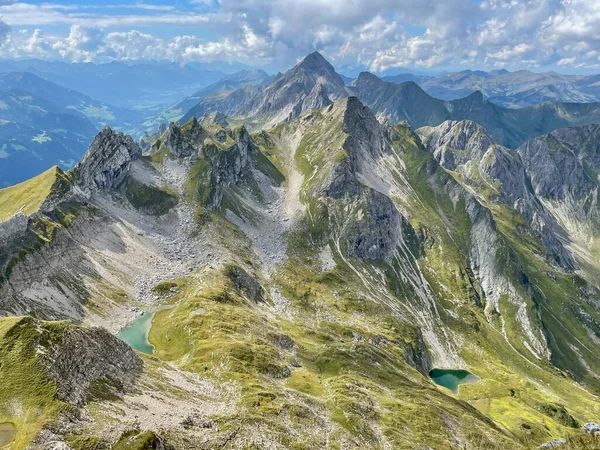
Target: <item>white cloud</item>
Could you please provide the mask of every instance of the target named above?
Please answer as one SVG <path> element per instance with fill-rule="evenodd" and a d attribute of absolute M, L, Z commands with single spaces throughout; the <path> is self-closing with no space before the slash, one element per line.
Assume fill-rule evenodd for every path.
<path fill-rule="evenodd" d="M 67 5 L 47 3 L 38 4 L 0 0 L 0 27 L 1 57 L 38 57 L 82 61 L 165 59 L 182 62 L 197 61 L 238 61 L 254 64 L 272 63 L 285 68 L 312 50 L 320 50 L 336 64 L 351 67 L 362 65 L 376 71 L 405 67 L 455 67 L 460 66 L 521 68 L 526 67 L 600 67 L 600 0 L 484 0 L 478 5 L 470 0 L 189 0 L 187 10 L 170 2 L 159 4 L 138 3 L 133 5 L 88 3 Z M 158 37 L 148 30 L 158 26 L 180 31 L 175 38 Z M 43 32 L 49 25 L 69 25 L 70 33 L 62 36 Z M 37 28 L 34 32 L 17 31 L 24 26 Z M 197 36 L 211 35 L 211 39 L 202 39 Z"/>

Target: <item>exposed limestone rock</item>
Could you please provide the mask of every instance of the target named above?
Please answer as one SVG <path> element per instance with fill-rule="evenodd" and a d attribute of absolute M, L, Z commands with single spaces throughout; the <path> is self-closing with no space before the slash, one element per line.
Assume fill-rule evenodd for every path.
<path fill-rule="evenodd" d="M 0 223 L 0 240 L 5 242 L 15 237 L 23 234 L 26 232 L 29 218 L 25 214 L 19 213 L 8 220 L 4 222 Z"/>
<path fill-rule="evenodd" d="M 568 240 L 567 234 L 560 226 L 557 221 L 541 203 L 532 188 L 529 175 L 518 153 L 493 143 L 483 128 L 471 121 L 447 121 L 436 127 L 422 130 L 422 135 L 427 149 L 444 168 L 459 173 L 464 183 L 470 186 L 485 200 L 498 199 L 517 211 L 527 219 L 531 228 L 537 232 L 548 249 L 552 259 L 563 268 L 572 270 L 578 267 L 574 259 L 563 243 Z"/>
<path fill-rule="evenodd" d="M 220 204 L 223 194 L 223 189 L 239 182 L 245 174 L 251 170 L 251 155 L 254 149 L 250 136 L 244 126 L 233 133 L 234 144 L 224 151 L 213 146 L 205 146 L 203 150 L 204 156 L 210 164 L 212 193 L 211 193 L 208 204 L 209 208 L 215 208 Z"/>
<path fill-rule="evenodd" d="M 477 161 L 490 149 L 495 145 L 480 126 L 471 121 L 445 121 L 440 125 L 430 130 L 425 140 L 427 150 L 432 153 L 437 161 L 444 167 L 450 170 L 455 170 L 460 166 L 464 165 L 474 160 Z"/>
<path fill-rule="evenodd" d="M 544 450 L 549 449 L 558 448 L 566 444 L 566 439 L 562 438 L 558 439 L 555 439 L 551 441 L 542 444 L 537 447 L 538 450 Z"/>
<path fill-rule="evenodd" d="M 204 138 L 207 137 L 207 134 L 195 118 L 192 118 L 186 126 L 185 133 L 181 127 L 173 123 L 170 124 L 165 136 L 165 140 L 164 144 L 174 156 L 181 157 L 186 157 L 194 155 L 201 151 Z"/>
<path fill-rule="evenodd" d="M 564 134 L 562 130 L 529 141 L 517 149 L 526 167 L 536 194 L 548 199 L 561 200 L 569 196 L 578 198 L 593 189 L 595 185 L 584 169 L 583 161 L 560 139 L 564 138 L 569 139 L 570 133 Z M 572 141 L 571 146 L 576 144 Z"/>
<path fill-rule="evenodd" d="M 589 422 L 585 424 L 583 428 L 586 433 L 594 435 L 600 435 L 600 424 L 598 424 L 594 422 Z"/>
<path fill-rule="evenodd" d="M 143 362 L 128 345 L 102 328 L 74 328 L 66 331 L 64 337 L 54 344 L 52 351 L 44 356 L 46 368 L 57 386 L 57 399 L 76 405 L 80 405 L 84 403 L 89 395 L 96 396 L 121 394 L 133 391 L 136 380 L 142 370 Z"/>
<path fill-rule="evenodd" d="M 110 190 L 120 187 L 128 174 L 131 162 L 141 155 L 141 148 L 130 136 L 120 133 L 115 133 L 110 127 L 105 127 L 95 138 L 81 161 L 73 170 L 76 181 L 82 187 L 92 190 Z"/>
<path fill-rule="evenodd" d="M 402 225 L 410 226 L 400 214 L 391 200 L 386 196 L 374 190 L 367 190 L 365 201 L 368 210 L 363 213 L 363 217 L 358 220 L 348 234 L 348 249 L 350 255 L 367 260 L 388 260 L 399 243 L 402 236 L 401 229 Z"/>

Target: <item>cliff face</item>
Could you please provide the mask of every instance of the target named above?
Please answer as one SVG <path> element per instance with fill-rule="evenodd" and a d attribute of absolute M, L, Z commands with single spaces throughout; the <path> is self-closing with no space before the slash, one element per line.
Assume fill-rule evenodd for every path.
<path fill-rule="evenodd" d="M 564 245 L 569 239 L 567 230 L 563 229 L 558 220 L 544 205 L 532 183 L 536 176 L 531 170 L 531 164 L 522 159 L 520 150 L 514 151 L 495 144 L 482 127 L 470 121 L 447 121 L 438 127 L 421 129 L 427 149 L 443 167 L 459 174 L 462 182 L 471 187 L 483 200 L 491 202 L 500 201 L 510 208 L 515 210 L 525 218 L 533 231 L 537 232 L 549 252 L 550 258 L 562 268 L 570 270 L 578 268 L 575 258 Z M 535 165 L 545 165 L 541 157 Z"/>
<path fill-rule="evenodd" d="M 61 429 L 59 425 L 45 427 L 50 420 L 68 423 L 61 415 L 77 420 L 78 410 L 87 403 L 109 398 L 120 399 L 135 390 L 143 369 L 143 362 L 130 347 L 104 329 L 83 327 L 63 322 L 45 322 L 29 317 L 0 318 L 0 355 L 2 374 L 0 384 L 2 403 L 0 407 L 0 416 L 14 424 L 17 434 L 14 448 L 24 448 L 42 427 L 47 428 L 42 432 L 52 436 L 51 430 Z M 47 448 L 49 440 L 40 438 L 39 445 L 33 444 L 30 448 Z M 61 438 L 55 436 L 51 441 L 60 442 Z"/>
<path fill-rule="evenodd" d="M 72 328 L 65 330 L 63 335 L 58 337 L 42 358 L 42 363 L 48 375 L 57 384 L 56 399 L 75 405 L 83 405 L 90 396 L 99 395 L 122 395 L 130 392 L 134 389 L 136 381 L 141 375 L 143 364 L 139 356 L 124 342 L 102 328 Z"/>
<path fill-rule="evenodd" d="M 80 163 L 74 168 L 73 173 L 81 187 L 93 190 L 107 190 L 116 189 L 122 185 L 130 168 L 131 162 L 141 156 L 141 149 L 138 144 L 134 142 L 132 138 L 121 133 L 116 133 L 107 126 L 95 138 Z"/>

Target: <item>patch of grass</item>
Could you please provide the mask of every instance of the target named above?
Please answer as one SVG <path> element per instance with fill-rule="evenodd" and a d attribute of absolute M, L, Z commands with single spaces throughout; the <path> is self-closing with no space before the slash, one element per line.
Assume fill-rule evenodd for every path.
<path fill-rule="evenodd" d="M 165 448 L 165 450 L 172 449 L 169 445 L 165 445 L 163 441 L 157 437 L 155 433 L 148 431 L 141 431 L 133 430 L 123 434 L 117 443 L 112 446 L 112 450 L 155 450 L 161 448 Z"/>
<path fill-rule="evenodd" d="M 177 197 L 175 193 L 165 188 L 160 188 L 144 184 L 130 177 L 125 186 L 125 196 L 133 207 L 147 214 L 159 216 L 166 214 L 178 203 Z"/>
<path fill-rule="evenodd" d="M 86 436 L 70 434 L 65 437 L 65 440 L 73 450 L 106 450 L 106 445 L 101 438 L 92 436 Z"/>

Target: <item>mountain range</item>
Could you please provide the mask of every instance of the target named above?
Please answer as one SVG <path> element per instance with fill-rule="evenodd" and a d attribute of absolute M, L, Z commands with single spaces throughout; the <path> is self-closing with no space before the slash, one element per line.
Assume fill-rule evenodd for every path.
<path fill-rule="evenodd" d="M 492 102 L 500 106 L 515 108 L 534 105 L 549 101 L 573 103 L 587 103 L 600 101 L 600 88 L 598 75 L 567 75 L 554 72 L 536 73 L 525 70 L 511 72 L 503 69 L 488 72 L 468 70 L 450 73 L 445 73 L 437 76 L 415 75 L 411 73 L 403 73 L 393 76 L 385 76 L 382 80 L 397 83 L 414 81 L 426 91 L 431 96 L 445 100 L 453 100 L 467 96 L 478 90 Z"/>
<path fill-rule="evenodd" d="M 142 126 L 143 130 L 137 131 L 147 132 L 151 134 L 157 130 L 162 124 L 166 124 L 181 119 L 187 112 L 198 104 L 203 98 L 213 95 L 224 95 L 235 90 L 246 87 L 260 87 L 271 81 L 273 77 L 261 70 L 243 70 L 227 76 L 212 84 L 207 86 L 175 104 L 162 111 L 157 115 L 151 117 L 144 122 Z"/>
<path fill-rule="evenodd" d="M 256 88 L 251 86 L 206 97 L 181 118 L 179 122 L 184 123 L 192 117 L 200 117 L 211 112 L 219 111 L 238 123 L 243 123 L 253 129 L 272 127 L 295 118 L 309 111 L 325 106 L 342 97 L 356 96 L 379 117 L 394 123 L 405 120 L 411 127 L 436 126 L 447 120 L 472 120 L 482 125 L 498 143 L 514 149 L 529 139 L 562 127 L 600 122 L 600 103 L 569 103 L 547 102 L 528 107 L 513 109 L 498 106 L 487 99 L 478 91 L 457 100 L 445 101 L 432 97 L 414 82 L 409 81 L 398 84 L 384 81 L 372 74 L 364 72 L 348 86 L 332 65 L 318 53 L 313 53 L 287 72 L 278 76 L 268 85 Z"/>
<path fill-rule="evenodd" d="M 198 89 L 209 85 L 224 77 L 227 73 L 199 66 L 195 68 L 172 63 L 149 63 L 129 64 L 121 62 L 113 62 L 104 64 L 51 62 L 31 59 L 29 60 L 0 60 L 0 72 L 28 72 L 58 85 L 68 87 L 90 97 L 124 108 L 135 109 L 162 108 L 166 105 L 171 105 Z"/>
<path fill-rule="evenodd" d="M 0 190 L 0 424 L 13 448 L 127 449 L 132 448 L 189 449 L 225 448 L 470 449 L 598 448 L 600 414 L 600 271 L 599 252 L 600 124 L 555 129 L 527 138 L 527 127 L 510 149 L 479 121 L 447 119 L 445 113 L 489 119 L 482 97 L 457 102 L 433 99 L 413 83 L 391 84 L 365 74 L 349 86 L 319 54 L 313 54 L 263 87 L 246 86 L 221 96 L 208 95 L 195 106 L 197 113 L 148 137 L 145 152 L 131 137 L 107 127 L 98 133 L 82 159 L 69 172 L 55 167 L 23 183 Z M 393 113 L 406 120 L 396 124 Z"/>
<path fill-rule="evenodd" d="M 561 85 L 574 95 L 556 98 L 580 99 L 585 103 L 571 103 L 548 101 L 539 96 L 532 106 L 507 108 L 493 102 L 499 97 L 483 84 L 482 89 L 462 98 L 443 100 L 431 96 L 407 76 L 398 76 L 391 82 L 364 71 L 353 81 L 341 75 L 318 53 L 314 53 L 290 70 L 273 77 L 261 70 L 247 69 L 228 75 L 206 66 L 178 66 L 170 64 L 81 64 L 69 65 L 32 60 L 7 62 L 2 70 L 21 69 L 32 72 L 7 72 L 0 76 L 0 91 L 12 95 L 0 115 L 2 120 L 11 124 L 2 128 L 3 159 L 11 158 L 15 164 L 0 164 L 0 186 L 8 186 L 24 180 L 56 164 L 67 170 L 79 159 L 95 133 L 105 125 L 131 133 L 137 140 L 154 134 L 172 121 L 186 122 L 192 117 L 201 117 L 217 111 L 225 114 L 232 124 L 244 124 L 252 130 L 267 129 L 348 96 L 356 96 L 374 111 L 379 119 L 393 122 L 406 121 L 413 128 L 438 125 L 447 120 L 472 120 L 482 125 L 495 141 L 510 148 L 516 148 L 527 140 L 562 127 L 576 126 L 599 122 L 600 109 L 590 96 L 584 97 L 574 93 L 574 83 Z M 449 86 L 456 86 L 448 80 L 459 79 L 476 86 L 475 79 L 485 79 L 490 83 L 500 77 L 504 80 L 512 80 L 505 71 L 488 72 L 466 72 L 460 77 L 449 74 L 444 79 Z M 531 74 L 526 79 L 541 85 L 551 79 L 550 75 L 535 77 Z M 54 119 L 39 119 L 56 115 L 62 116 L 61 127 L 48 124 Z M 416 80 L 430 90 L 432 78 L 421 77 Z M 457 89 L 455 95 L 471 92 L 471 88 Z M 65 89 L 51 80 L 70 87 Z M 86 119 L 94 125 L 94 130 L 86 123 Z M 593 77 L 589 77 L 589 85 L 593 85 Z M 440 91 L 442 99 L 448 96 Z"/>
<path fill-rule="evenodd" d="M 32 74 L 23 72 L 0 73 L 0 187 L 8 186 L 25 180 L 57 164 L 66 169 L 72 167 L 82 156 L 94 135 L 105 125 L 111 125 L 119 129 L 131 129 L 144 117 L 141 113 L 94 100 L 76 91 L 62 87 Z"/>

